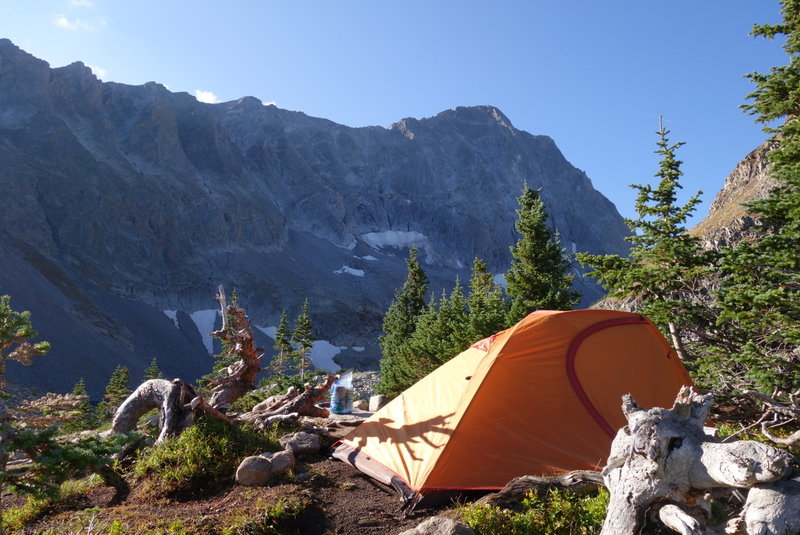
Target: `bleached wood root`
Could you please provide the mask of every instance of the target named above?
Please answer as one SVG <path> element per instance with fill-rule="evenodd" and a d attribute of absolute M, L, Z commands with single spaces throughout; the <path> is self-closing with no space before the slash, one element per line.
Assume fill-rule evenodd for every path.
<path fill-rule="evenodd" d="M 160 412 L 159 424 L 160 432 L 156 442 L 160 442 L 170 436 L 178 434 L 192 422 L 192 410 L 187 405 L 196 395 L 192 387 L 180 380 L 151 379 L 141 384 L 122 404 L 116 412 L 112 421 L 112 432 L 119 433 L 127 433 L 136 429 L 136 425 L 142 416 L 153 409 L 158 408 Z"/>
<path fill-rule="evenodd" d="M 703 426 L 713 398 L 697 394 L 687 387 L 680 391 L 671 409 L 654 408 L 647 410 L 640 408 L 630 396 L 623 397 L 622 409 L 629 423 L 615 437 L 603 476 L 610 493 L 610 502 L 601 535 L 636 535 L 654 533 L 664 526 L 680 534 L 708 534 L 706 524 L 710 515 L 709 489 L 727 487 L 752 488 L 739 525 L 745 525 L 748 534 L 793 535 L 798 533 L 795 525 L 800 519 L 796 485 L 786 482 L 791 470 L 793 458 L 787 453 L 767 445 L 750 441 L 722 443 L 704 433 Z M 732 525 L 730 533 L 736 533 L 736 526 Z"/>
<path fill-rule="evenodd" d="M 749 535 L 800 535 L 800 477 L 792 479 L 784 479 L 775 483 L 755 486 L 750 490 L 741 515 Z"/>

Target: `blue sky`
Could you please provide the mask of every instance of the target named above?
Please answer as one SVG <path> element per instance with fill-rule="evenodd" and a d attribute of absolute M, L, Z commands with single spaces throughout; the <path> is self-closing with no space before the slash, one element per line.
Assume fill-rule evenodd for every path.
<path fill-rule="evenodd" d="M 748 35 L 754 23 L 780 21 L 778 2 L 766 0 L 546 0 L 458 0 L 220 1 L 0 0 L 0 35 L 56 67 L 83 60 L 102 80 L 133 84 L 157 81 L 176 91 L 186 91 L 207 100 L 226 101 L 250 95 L 278 106 L 352 126 L 388 125 L 404 117 L 428 117 L 455 106 L 491 104 L 501 109 L 518 129 L 552 137 L 570 163 L 583 170 L 624 215 L 632 218 L 634 193 L 627 184 L 652 182 L 659 159 L 654 153 L 659 114 L 663 116 L 672 141 L 686 141 L 682 149 L 685 195 L 703 189 L 703 202 L 695 220 L 703 216 L 724 179 L 737 162 L 766 138 L 760 127 L 737 108 L 753 88 L 742 75 L 787 63 L 779 44 Z"/>

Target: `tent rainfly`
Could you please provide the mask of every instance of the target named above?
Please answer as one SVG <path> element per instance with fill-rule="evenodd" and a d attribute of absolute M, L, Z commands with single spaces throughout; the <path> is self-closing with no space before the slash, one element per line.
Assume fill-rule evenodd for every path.
<path fill-rule="evenodd" d="M 615 431 L 627 424 L 621 409 L 621 396 L 630 392 L 642 407 L 669 407 L 680 387 L 693 384 L 682 363 L 653 323 L 639 314 L 607 310 L 535 311 L 513 327 L 478 342 L 419 381 L 339 441 L 332 455 L 399 491 L 407 507 L 433 505 L 463 494 L 499 490 L 514 477 L 525 475 L 554 475 L 578 469 L 599 469 L 604 466 Z"/>

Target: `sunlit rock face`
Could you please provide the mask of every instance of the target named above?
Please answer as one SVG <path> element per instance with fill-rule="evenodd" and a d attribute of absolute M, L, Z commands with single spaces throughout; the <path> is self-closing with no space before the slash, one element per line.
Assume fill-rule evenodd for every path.
<path fill-rule="evenodd" d="M 53 343 L 51 354 L 31 368 L 11 367 L 10 379 L 62 392 L 82 378 L 97 397 L 117 363 L 129 366 L 135 381 L 154 356 L 168 376 L 192 380 L 209 370 L 216 347 L 208 343 L 209 326 L 216 320 L 214 295 L 220 283 L 237 292 L 270 355 L 275 324 L 284 309 L 292 320 L 308 297 L 319 348 L 315 359 L 321 367 L 376 368 L 379 357 L 377 342 L 382 316 L 405 277 L 408 246 L 418 246 L 433 292 L 451 288 L 457 276 L 465 284 L 475 255 L 482 257 L 496 274 L 506 271 L 510 262 L 509 248 L 515 241 L 516 199 L 525 183 L 541 190 L 553 224 L 567 250 L 625 254 L 627 229 L 612 203 L 594 188 L 585 173 L 570 165 L 550 138 L 517 130 L 499 110 L 490 106 L 451 109 L 427 119 L 404 119 L 388 127 L 353 128 L 264 104 L 252 97 L 219 104 L 203 104 L 187 93 L 173 93 L 153 81 L 138 87 L 100 81 L 81 62 L 56 69 L 0 39 L 0 182 L 5 197 L 0 215 L 0 293 L 11 294 L 13 308 L 30 310 L 41 337 Z M 586 305 L 602 294 L 591 281 L 577 280 Z"/>
<path fill-rule="evenodd" d="M 704 246 L 714 249 L 733 245 L 749 233 L 757 222 L 743 204 L 754 200 L 766 198 L 770 192 L 779 183 L 770 176 L 767 154 L 776 142 L 772 138 L 755 149 L 736 165 L 724 182 L 723 187 L 717 194 L 709 209 L 709 214 L 691 230 L 692 234 L 699 237 Z"/>

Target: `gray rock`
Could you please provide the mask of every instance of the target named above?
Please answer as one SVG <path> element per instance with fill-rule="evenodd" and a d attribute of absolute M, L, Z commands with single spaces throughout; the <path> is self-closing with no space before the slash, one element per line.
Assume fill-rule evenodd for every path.
<path fill-rule="evenodd" d="M 388 401 L 388 397 L 380 394 L 370 397 L 369 402 L 368 410 L 371 412 L 376 412 L 386 405 Z"/>
<path fill-rule="evenodd" d="M 296 456 L 319 452 L 321 446 L 319 435 L 302 431 L 297 433 L 286 435 L 280 438 L 279 442 L 284 449 L 290 451 Z"/>
<path fill-rule="evenodd" d="M 368 400 L 360 399 L 362 400 L 358 400 L 353 403 L 353 409 L 361 411 L 365 411 L 369 410 L 369 402 Z"/>
<path fill-rule="evenodd" d="M 399 535 L 474 535 L 474 531 L 467 525 L 449 518 L 440 516 L 434 516 L 426 520 L 415 528 L 404 531 Z"/>
<path fill-rule="evenodd" d="M 273 476 L 285 473 L 294 468 L 296 462 L 295 455 L 290 450 L 284 450 L 274 453 L 266 453 L 262 454 L 263 457 L 268 458 L 271 462 Z"/>
<path fill-rule="evenodd" d="M 273 476 L 271 460 L 263 456 L 251 456 L 244 459 L 240 464 L 236 472 L 236 482 L 244 486 L 265 486 L 269 480 Z"/>

